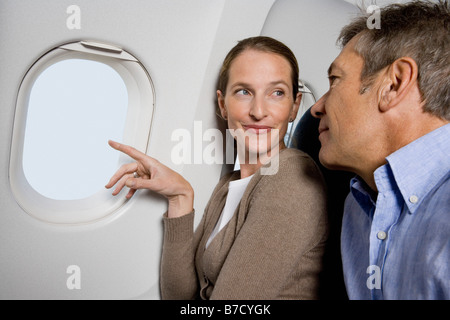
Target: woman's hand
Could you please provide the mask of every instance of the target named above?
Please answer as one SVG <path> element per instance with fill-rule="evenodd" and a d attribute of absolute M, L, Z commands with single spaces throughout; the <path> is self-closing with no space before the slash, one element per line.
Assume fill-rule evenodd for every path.
<path fill-rule="evenodd" d="M 126 186 L 131 188 L 127 195 L 127 199 L 131 198 L 138 189 L 147 189 L 158 193 L 166 197 L 169 203 L 168 214 L 168 218 L 180 217 L 193 211 L 193 205 L 194 193 L 190 184 L 179 174 L 152 158 L 130 146 L 109 140 L 108 142 L 111 147 L 128 155 L 137 162 L 122 165 L 112 177 L 105 187 L 109 189 L 116 185 L 112 194 L 116 195 Z"/>

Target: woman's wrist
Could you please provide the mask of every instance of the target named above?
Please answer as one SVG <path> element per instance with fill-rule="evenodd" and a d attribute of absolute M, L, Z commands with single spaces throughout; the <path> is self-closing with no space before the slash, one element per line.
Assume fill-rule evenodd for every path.
<path fill-rule="evenodd" d="M 194 192 L 191 186 L 185 190 L 186 191 L 181 194 L 168 198 L 168 215 L 167 213 L 168 218 L 174 218 L 183 216 L 192 212 L 193 210 Z"/>

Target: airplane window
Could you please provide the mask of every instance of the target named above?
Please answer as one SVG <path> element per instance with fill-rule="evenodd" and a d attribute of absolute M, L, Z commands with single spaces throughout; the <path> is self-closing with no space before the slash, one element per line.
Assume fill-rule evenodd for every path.
<path fill-rule="evenodd" d="M 25 177 L 33 188 L 42 195 L 51 199 L 66 200 L 80 199 L 88 197 L 102 189 L 105 183 L 116 169 L 119 155 L 107 145 L 108 139 L 122 141 L 128 103 L 128 95 L 126 87 L 120 75 L 108 65 L 94 61 L 78 59 L 69 59 L 55 63 L 42 72 L 36 80 L 31 90 L 25 134 L 23 156 L 23 166 Z"/>
<path fill-rule="evenodd" d="M 62 45 L 48 52 L 32 64 L 23 79 L 17 97 L 11 148 L 9 174 L 11 189 L 17 202 L 26 213 L 42 221 L 59 224 L 76 224 L 94 222 L 113 213 L 126 203 L 126 190 L 114 198 L 104 187 L 114 171 L 131 160 L 110 148 L 107 142 L 111 139 L 131 145 L 145 153 L 149 142 L 155 100 L 153 83 L 143 64 L 127 51 L 113 45 L 88 41 L 81 41 Z"/>

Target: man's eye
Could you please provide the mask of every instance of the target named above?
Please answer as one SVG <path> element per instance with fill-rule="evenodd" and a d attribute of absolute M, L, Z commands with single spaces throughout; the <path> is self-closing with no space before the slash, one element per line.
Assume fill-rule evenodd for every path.
<path fill-rule="evenodd" d="M 328 76 L 328 77 L 330 85 L 332 85 L 337 78 L 337 76 L 332 75 Z"/>

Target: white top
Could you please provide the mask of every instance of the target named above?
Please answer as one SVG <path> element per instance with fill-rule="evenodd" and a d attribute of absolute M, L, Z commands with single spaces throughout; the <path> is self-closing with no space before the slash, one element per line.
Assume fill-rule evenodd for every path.
<path fill-rule="evenodd" d="M 250 176 L 239 180 L 230 181 L 229 186 L 228 192 L 225 205 L 217 223 L 206 244 L 206 249 L 212 240 L 231 219 L 244 193 L 247 186 L 253 175 Z"/>

